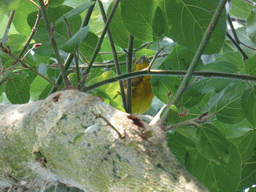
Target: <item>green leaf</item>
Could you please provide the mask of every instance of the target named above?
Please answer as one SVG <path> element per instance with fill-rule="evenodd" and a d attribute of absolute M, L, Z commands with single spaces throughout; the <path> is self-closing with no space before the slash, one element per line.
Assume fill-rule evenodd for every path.
<path fill-rule="evenodd" d="M 229 12 L 231 16 L 237 17 L 243 19 L 247 19 L 251 11 L 254 7 L 253 5 L 244 1 L 238 0 L 232 0 L 231 3 L 231 8 L 230 12 Z"/>
<path fill-rule="evenodd" d="M 19 104 L 26 103 L 29 101 L 30 97 L 30 87 L 29 83 L 26 78 L 23 77 L 19 75 L 20 76 L 15 75 L 15 76 L 9 79 L 8 80 L 5 87 L 5 92 L 9 101 L 13 104 Z"/>
<path fill-rule="evenodd" d="M 170 100 L 171 99 L 172 99 L 177 90 L 178 87 L 180 83 L 180 81 L 178 77 L 164 76 L 155 76 L 151 77 L 151 82 L 152 90 L 155 96 L 162 102 L 167 104 L 167 95 L 171 92 Z"/>
<path fill-rule="evenodd" d="M 153 31 L 152 22 L 154 14 L 155 6 L 154 0 L 122 0 L 121 3 L 121 16 L 123 21 L 126 28 L 131 34 L 139 39 L 146 41 L 152 41 L 153 39 Z"/>
<path fill-rule="evenodd" d="M 99 90 L 103 90 L 103 92 L 101 91 L 99 92 L 101 97 L 102 97 L 107 100 L 106 101 L 107 103 L 112 104 L 113 102 L 114 106 L 120 110 L 124 111 L 124 109 L 122 107 L 122 102 L 120 92 L 119 84 L 118 82 L 114 82 L 114 83 L 107 84 L 102 86 L 96 89 Z M 117 75 L 112 71 L 107 71 L 101 75 L 91 80 L 88 84 L 90 85 L 100 81 L 108 79 L 109 78 L 114 77 Z M 107 94 L 108 97 L 105 97 L 104 94 Z M 111 99 L 111 101 L 108 100 Z"/>
<path fill-rule="evenodd" d="M 178 108 L 174 105 L 173 104 L 170 108 L 170 110 L 168 114 L 167 120 L 167 124 L 175 124 L 179 122 L 179 112 Z M 162 111 L 161 116 L 162 116 L 165 111 L 167 107 L 164 107 L 166 108 Z"/>
<path fill-rule="evenodd" d="M 248 90 L 245 90 L 242 96 L 241 102 L 243 111 L 245 115 L 245 116 L 250 123 L 254 126 L 256 126 L 256 94 L 256 90 L 246 89 Z"/>
<path fill-rule="evenodd" d="M 234 73 L 238 71 L 237 65 L 236 67 L 233 63 L 232 63 L 224 61 L 215 61 L 217 62 L 210 63 L 206 65 L 201 66 L 198 70 L 202 71 L 211 72 L 217 72 L 230 73 Z"/>
<path fill-rule="evenodd" d="M 230 152 L 229 147 L 230 149 L 230 143 L 222 134 L 216 127 L 210 124 L 205 124 L 201 127 L 198 127 L 197 132 L 197 142 L 196 142 L 198 150 L 207 158 L 211 161 L 213 161 L 219 164 L 227 164 L 229 160 L 230 156 Z"/>
<path fill-rule="evenodd" d="M 186 48 L 179 45 L 176 45 L 171 52 L 165 59 L 162 63 L 159 69 L 174 70 L 187 70 L 187 69 L 191 62 L 194 56 L 194 52 Z M 198 63 L 198 66 L 204 65 L 203 64 L 201 60 L 201 58 Z"/>
<path fill-rule="evenodd" d="M 189 150 L 186 160 L 186 169 L 194 176 L 206 187 L 211 191 L 218 192 L 236 191 L 238 187 L 240 182 L 241 170 L 241 164 L 242 164 L 239 152 L 235 146 L 235 145 L 230 142 L 229 154 L 230 154 L 229 160 L 226 165 L 218 164 L 208 160 L 202 155 L 195 150 Z"/>
<path fill-rule="evenodd" d="M 26 35 L 18 34 L 12 34 L 14 35 L 9 35 L 8 38 L 9 39 L 6 43 L 5 45 L 10 47 L 11 51 L 14 52 L 21 50 L 25 44 L 27 39 L 27 36 Z"/>
<path fill-rule="evenodd" d="M 80 45 L 79 48 L 78 48 L 81 53 L 85 57 L 86 57 L 87 60 L 90 60 L 91 57 L 94 52 L 95 47 L 97 44 L 98 40 L 98 36 L 95 34 L 91 32 L 89 32 Z M 96 61 L 102 61 L 101 57 L 99 55 L 96 59 Z"/>
<path fill-rule="evenodd" d="M 253 43 L 250 38 L 247 34 L 246 29 L 245 27 L 241 27 L 237 29 L 236 28 L 236 32 L 238 36 L 240 42 L 242 42 L 248 46 L 250 47 L 243 46 L 243 50 L 249 57 L 255 55 L 255 50 L 251 49 L 251 47 L 255 47 L 256 45 L 256 44 Z M 233 48 L 234 51 L 237 48 Z"/>
<path fill-rule="evenodd" d="M 76 87 L 78 83 L 77 74 L 78 73 L 70 73 L 68 76 L 68 78 L 73 85 L 74 86 Z"/>
<path fill-rule="evenodd" d="M 78 47 L 83 40 L 87 35 L 89 31 L 89 26 L 86 26 L 78 30 L 76 34 L 62 46 L 62 49 L 67 52 L 70 53 L 74 52 Z"/>
<path fill-rule="evenodd" d="M 183 94 L 182 99 L 184 100 L 182 100 L 185 107 L 187 108 L 191 108 L 193 107 L 202 101 L 202 100 L 205 95 L 205 94 L 200 93 L 196 91 L 194 93 L 194 90 L 189 90 Z"/>
<path fill-rule="evenodd" d="M 199 80 L 189 87 L 188 91 L 191 93 L 196 92 L 193 94 L 200 93 L 209 93 L 215 90 L 217 92 L 219 92 L 225 88 L 230 84 L 232 83 L 232 80 L 226 79 L 211 78 L 207 78 L 201 77 Z"/>
<path fill-rule="evenodd" d="M 243 163 L 245 161 L 247 161 L 255 155 L 255 151 L 254 149 L 256 146 L 256 136 L 254 130 L 250 129 L 252 130 L 248 131 L 243 135 L 239 137 L 231 139 L 231 140 L 237 147 L 240 152 Z"/>
<path fill-rule="evenodd" d="M 51 43 L 43 20 L 41 20 L 38 27 L 37 32 L 34 36 L 33 39 L 38 43 L 42 43 L 42 45 L 33 51 L 37 54 L 44 55 L 49 55 L 53 54 L 53 51 Z M 60 47 L 64 45 L 69 39 L 67 28 L 67 26 L 62 22 L 55 25 L 54 36 L 57 46 Z M 55 23 L 57 19 L 61 17 L 66 13 L 71 10 L 72 10 L 72 8 L 62 5 L 55 8 L 48 7 L 47 11 L 50 22 L 51 23 Z M 77 15 L 73 17 L 68 19 L 69 25 L 69 27 L 71 34 L 75 34 L 80 28 L 82 20 L 81 19 L 80 15 Z M 31 27 L 33 27 L 37 12 L 32 12 L 28 17 L 28 22 Z"/>
<path fill-rule="evenodd" d="M 216 9 L 218 5 L 219 1 L 213 0 L 208 0 L 203 3 L 200 1 L 194 1 L 186 0 L 180 1 L 174 0 L 166 1 L 165 11 L 167 15 L 169 34 L 165 34 L 176 42 L 177 42 L 181 45 L 193 51 L 196 51 L 210 22 Z M 226 30 L 226 16 L 224 12 L 223 12 L 221 17 L 218 22 L 218 23 L 204 52 L 206 54 L 218 53 L 223 44 L 225 38 Z"/>
<path fill-rule="evenodd" d="M 178 140 L 176 136 L 178 136 L 176 135 L 180 133 L 174 133 L 172 134 L 168 133 L 167 136 L 168 147 L 171 151 L 173 155 L 174 154 L 177 159 L 183 166 L 185 165 L 186 155 L 186 151 L 187 151 L 185 147 L 176 141 Z"/>
<path fill-rule="evenodd" d="M 216 116 L 218 120 L 225 123 L 232 124 L 238 123 L 243 120 L 245 116 L 244 115 L 241 104 L 241 95 L 240 95 L 243 88 L 242 86 L 239 86 L 235 89 L 225 94 L 219 101 L 216 107 Z"/>
<path fill-rule="evenodd" d="M 0 86 L 0 97 L 2 95 L 5 89 L 5 83 L 2 83 Z"/>
<path fill-rule="evenodd" d="M 159 6 L 156 9 L 154 17 L 152 26 L 154 31 L 154 36 L 157 37 L 161 37 L 164 33 L 166 26 L 166 21 L 162 11 Z"/>
<path fill-rule="evenodd" d="M 90 82 L 90 80 L 101 75 L 104 71 L 102 68 L 93 68 L 90 70 L 90 74 L 86 82 Z"/>
<path fill-rule="evenodd" d="M 256 43 L 256 29 L 255 31 L 256 23 L 256 14 L 255 10 L 252 10 L 248 18 L 247 19 L 247 24 L 246 31 L 248 35 L 253 43 Z"/>
<path fill-rule="evenodd" d="M 209 112 L 213 107 L 214 109 L 214 107 L 219 101 L 223 96 L 225 94 L 226 90 L 227 89 L 224 89 L 218 93 L 213 93 L 213 95 L 211 95 L 211 97 L 205 105 L 202 111 L 202 112 L 206 113 L 204 112 Z"/>
<path fill-rule="evenodd" d="M 49 83 L 49 82 L 42 78 L 43 77 L 37 76 L 33 81 L 30 86 L 30 91 L 33 92 L 41 92 Z"/>
<path fill-rule="evenodd" d="M 13 23 L 15 27 L 18 32 L 24 35 L 30 35 L 31 31 L 31 29 L 28 23 L 27 19 L 30 13 L 31 13 L 38 10 L 36 8 L 31 2 L 27 1 L 23 1 L 23 3 L 16 9 L 14 18 L 13 19 Z M 35 22 L 34 20 L 33 22 Z"/>
<path fill-rule="evenodd" d="M 45 99 L 49 94 L 53 86 L 52 84 L 48 84 L 41 93 L 38 98 L 40 100 Z"/>
<path fill-rule="evenodd" d="M 215 60 L 216 58 L 215 62 L 222 61 L 226 61 L 226 62 L 234 64 L 235 66 L 239 68 L 243 68 L 244 66 L 244 62 L 241 54 L 237 52 L 226 52 L 228 53 L 220 54 L 216 54 L 215 56 Z"/>
<path fill-rule="evenodd" d="M 118 6 L 112 19 L 110 24 L 110 28 L 113 39 L 113 40 L 115 43 L 117 45 L 123 48 L 127 48 L 128 47 L 129 33 L 125 26 L 123 21 L 121 17 L 121 10 L 120 6 Z M 134 37 L 134 47 L 136 48 L 140 46 L 144 41 L 141 40 L 136 37 Z M 108 16 L 110 13 L 111 9 L 112 9 L 114 4 L 116 1 L 114 0 L 113 1 L 109 7 L 108 10 Z"/>
<path fill-rule="evenodd" d="M 88 2 L 90 3 L 86 3 L 82 5 L 80 5 L 74 9 L 73 9 L 70 11 L 66 13 L 60 18 L 56 21 L 56 24 L 60 22 L 64 21 L 64 16 L 67 20 L 68 19 L 80 14 L 81 13 L 85 10 L 89 8 L 90 6 L 94 4 L 94 2 Z"/>
<path fill-rule="evenodd" d="M 256 55 L 253 56 L 246 60 L 244 67 L 244 72 L 249 75 L 256 76 Z"/>
<path fill-rule="evenodd" d="M 245 162 L 244 163 L 244 164 L 241 171 L 241 182 L 239 187 L 240 191 L 244 191 L 244 189 L 252 186 L 255 185 L 256 171 L 256 157 L 255 152 L 254 150 L 254 155 L 249 159 Z M 251 190 L 248 192 L 254 192 L 256 191 L 254 187 L 254 190 L 249 189 Z"/>
<path fill-rule="evenodd" d="M 56 0 L 52 1 L 49 1 L 49 7 L 57 7 L 63 4 L 64 0 Z"/>
<path fill-rule="evenodd" d="M 250 123 L 248 121 L 244 120 L 236 124 L 229 124 L 223 123 L 220 121 L 214 121 L 212 124 L 217 127 L 225 136 L 227 138 L 231 139 L 235 138 L 242 137 L 250 131 L 253 130 Z"/>

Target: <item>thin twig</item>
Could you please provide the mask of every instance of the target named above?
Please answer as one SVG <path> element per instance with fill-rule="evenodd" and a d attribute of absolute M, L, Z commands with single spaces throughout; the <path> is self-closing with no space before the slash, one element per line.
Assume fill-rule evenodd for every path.
<path fill-rule="evenodd" d="M 33 27 L 30 35 L 26 43 L 23 47 L 18 56 L 18 58 L 21 58 L 24 53 L 28 47 L 33 37 L 36 32 L 36 30 L 39 24 L 41 18 L 41 14 L 40 11 L 39 12 L 36 19 L 35 23 Z M 16 67 L 19 63 L 19 62 L 15 60 L 12 65 L 8 70 L 9 70 L 8 74 L 12 74 L 11 73 Z M 29 52 L 34 48 L 36 47 L 33 47 L 24 55 L 23 60 Z M 5 81 L 4 76 L 1 80 L 0 84 Z M 6 76 L 5 74 L 5 78 L 8 78 L 7 74 Z M 3 46 L 3 44 L 0 45 Z M 10 19 L 9 20 L 10 22 Z"/>
<path fill-rule="evenodd" d="M 39 9 L 39 12 L 38 12 L 36 20 L 31 32 L 29 37 L 26 43 L 23 47 L 23 48 L 19 54 L 19 56 L 17 57 L 21 58 L 23 54 L 24 54 L 30 43 L 32 39 L 35 34 L 41 19 L 41 13 Z"/>
<path fill-rule="evenodd" d="M 65 71 L 64 66 L 58 50 L 58 49 L 54 36 L 54 28 L 50 26 L 49 18 L 48 17 L 45 6 L 44 1 L 45 0 L 39 0 L 39 2 L 41 10 L 42 15 L 44 20 L 48 35 L 50 39 L 52 47 L 56 57 L 62 77 L 62 78 L 64 82 L 66 90 L 67 89 L 73 88 L 73 87 L 69 80 L 68 81 L 66 70 Z"/>
<path fill-rule="evenodd" d="M 33 0 L 29 0 L 30 2 L 36 6 L 39 11 L 40 9 L 40 8 Z"/>
<path fill-rule="evenodd" d="M 117 8 L 119 3 L 122 0 L 117 0 L 114 5 L 109 15 L 107 22 L 105 23 L 105 27 L 104 27 L 101 35 L 99 39 L 93 54 L 91 58 L 90 63 L 89 62 L 88 66 L 85 71 L 85 75 L 88 74 L 98 54 L 102 43 L 108 28 L 112 19 Z"/>
<path fill-rule="evenodd" d="M 133 48 L 134 38 L 130 33 L 129 38 L 128 48 L 127 61 L 127 73 L 130 73 L 132 70 L 132 66 L 133 52 Z M 132 113 L 132 80 L 131 78 L 127 80 L 127 111 L 125 112 L 129 113 Z"/>
<path fill-rule="evenodd" d="M 159 54 L 165 47 L 163 47 L 159 50 L 158 50 L 156 54 L 155 54 L 148 67 L 147 70 L 150 70 L 155 60 L 158 56 Z"/>
<path fill-rule="evenodd" d="M 32 68 L 21 60 L 20 58 L 14 56 L 14 54 L 13 56 L 11 52 L 9 52 L 8 55 L 13 58 L 16 62 L 16 63 L 18 62 L 22 64 L 25 68 L 27 68 L 35 73 L 39 76 L 43 78 L 54 86 L 60 89 L 61 90 L 63 89 L 60 87 L 48 78 L 45 76 L 41 74 L 37 71 Z"/>
<path fill-rule="evenodd" d="M 237 43 L 238 44 L 240 44 L 240 41 L 238 37 L 234 27 L 231 19 L 229 13 L 227 16 L 229 25 L 230 27 L 235 40 Z"/>
<path fill-rule="evenodd" d="M 240 42 L 240 44 L 250 49 L 255 50 L 256 50 L 256 48 L 252 47 L 247 45 L 242 42 Z"/>
<path fill-rule="evenodd" d="M 211 36 L 225 7 L 227 0 L 221 0 L 217 8 L 209 25 L 208 26 L 207 30 L 206 30 L 201 42 L 188 69 L 186 74 L 183 79 L 180 86 L 177 91 L 173 99 L 169 104 L 162 117 L 157 123 L 163 127 L 166 122 L 170 108 L 171 105 L 177 105 L 178 102 L 182 96 L 185 90 L 187 89 L 189 81 L 191 78 L 199 60 L 203 52 L 204 51 Z"/>
<path fill-rule="evenodd" d="M 7 39 L 8 34 L 13 18 L 15 13 L 15 9 L 13 12 L 12 10 L 9 18 L 6 28 L 1 41 L 3 45 L 4 45 Z"/>
<path fill-rule="evenodd" d="M 144 70 L 137 71 L 110 78 L 96 83 L 86 87 L 82 88 L 81 91 L 86 92 L 94 89 L 101 86 L 121 80 L 127 80 L 125 79 L 141 76 L 149 76 L 147 75 L 154 76 L 184 76 L 187 72 L 188 71 L 180 70 L 164 70 L 152 69 L 148 72 L 145 68 Z M 240 74 L 236 74 L 217 72 L 196 71 L 191 75 L 195 76 L 199 76 L 211 78 L 224 78 L 241 80 L 250 81 L 256 81 L 256 76 L 244 75 Z"/>
<path fill-rule="evenodd" d="M 207 122 L 207 120 L 211 117 L 207 111 L 206 113 L 204 113 L 193 119 L 191 119 L 187 121 L 181 123 L 173 124 L 171 126 L 164 128 L 164 131 L 167 132 L 171 130 L 173 130 L 177 128 L 177 127 L 184 126 L 192 126 L 197 127 L 202 124 L 206 122 Z"/>
<path fill-rule="evenodd" d="M 120 65 L 118 59 L 117 54 L 114 43 L 110 29 L 109 27 L 107 30 L 107 32 L 108 36 L 112 52 L 114 60 L 116 70 L 118 75 L 121 75 Z M 123 107 L 125 110 L 127 109 L 126 104 L 126 100 L 124 88 L 123 81 L 119 81 L 120 91 L 121 91 L 121 95 L 123 106 Z M 107 21 L 107 19 L 102 2 L 99 0 L 98 2 L 101 12 L 104 23 L 108 22 Z"/>
<path fill-rule="evenodd" d="M 77 75 L 77 82 L 80 82 L 79 67 L 78 61 L 78 57 L 77 52 L 78 54 L 78 50 L 77 47 L 73 54 L 75 58 L 75 62 Z M 68 21 L 65 16 L 64 18 L 63 16 L 63 19 L 65 23 L 67 28 L 67 32 L 70 39 L 72 38 L 72 33 L 70 29 L 70 26 Z M 79 87 L 78 88 L 79 90 Z"/>
<path fill-rule="evenodd" d="M 107 124 L 109 126 L 114 130 L 115 130 L 119 137 L 119 138 L 123 138 L 126 136 L 124 136 L 110 123 L 105 117 L 100 114 L 95 114 L 97 113 L 92 112 L 95 116 L 96 118 L 100 118 L 104 120 Z"/>
<path fill-rule="evenodd" d="M 84 18 L 80 28 L 84 27 L 84 26 L 88 25 L 89 21 L 91 17 L 91 15 L 93 11 L 95 3 L 94 4 L 90 6 L 87 10 L 86 14 Z M 66 59 L 66 60 L 64 64 L 64 66 L 65 70 L 69 70 L 67 69 L 69 68 L 74 57 L 73 53 L 70 53 Z M 60 85 L 62 81 L 62 77 L 60 74 L 57 79 L 56 84 Z M 49 93 L 49 95 L 57 91 L 56 87 L 53 87 Z M 86 78 L 82 78 L 82 82 L 83 80 L 84 79 Z"/>
<path fill-rule="evenodd" d="M 246 54 L 237 43 L 229 33 L 227 32 L 226 34 L 228 38 L 235 46 L 238 50 L 243 56 L 244 61 L 245 61 L 249 58 L 248 57 Z"/>

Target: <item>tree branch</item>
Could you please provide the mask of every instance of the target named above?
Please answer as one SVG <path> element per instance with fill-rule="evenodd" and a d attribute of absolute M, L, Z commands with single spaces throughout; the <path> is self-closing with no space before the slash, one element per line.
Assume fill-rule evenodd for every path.
<path fill-rule="evenodd" d="M 168 114 L 170 110 L 170 106 L 173 105 L 177 105 L 178 102 L 186 89 L 187 89 L 189 81 L 191 78 L 195 69 L 196 69 L 197 63 L 206 47 L 209 40 L 214 30 L 223 11 L 225 7 L 227 0 L 221 0 L 217 8 L 209 25 L 196 52 L 192 61 L 188 69 L 186 74 L 183 79 L 172 101 L 168 104 L 167 108 L 164 113 L 162 117 L 159 121 L 158 123 L 163 125 L 164 123 L 165 125 Z"/>

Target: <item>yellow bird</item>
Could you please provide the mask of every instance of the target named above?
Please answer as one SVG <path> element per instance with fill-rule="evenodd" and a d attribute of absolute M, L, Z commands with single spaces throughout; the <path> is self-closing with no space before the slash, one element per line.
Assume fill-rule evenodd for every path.
<path fill-rule="evenodd" d="M 151 81 L 151 76 L 142 76 L 138 77 L 132 78 L 132 113 L 142 114 L 150 108 L 154 95 L 151 86 L 150 79 Z M 143 55 L 135 61 L 134 66 L 134 71 L 138 71 L 148 67 L 150 62 L 146 57 L 147 56 Z M 127 95 L 127 83 L 125 80 L 124 83 L 125 92 Z"/>

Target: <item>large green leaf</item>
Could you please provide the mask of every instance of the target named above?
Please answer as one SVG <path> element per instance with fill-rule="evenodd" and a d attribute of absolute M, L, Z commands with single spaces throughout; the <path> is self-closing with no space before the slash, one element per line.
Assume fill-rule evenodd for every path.
<path fill-rule="evenodd" d="M 66 13 L 60 18 L 56 21 L 56 24 L 60 22 L 64 21 L 64 17 L 66 19 L 68 19 L 75 16 L 80 14 L 81 13 L 85 10 L 89 8 L 94 2 L 88 2 L 90 3 L 86 3 L 77 7 Z"/>
<path fill-rule="evenodd" d="M 20 33 L 28 36 L 31 32 L 31 28 L 28 23 L 27 20 L 28 15 L 33 12 L 37 10 L 36 6 L 34 5 L 29 1 L 23 1 L 22 5 L 21 5 L 16 9 L 14 18 L 13 19 L 13 23 L 17 31 Z"/>
<path fill-rule="evenodd" d="M 168 24 L 169 34 L 166 35 L 181 45 L 190 49 L 196 51 L 209 24 L 218 5 L 219 1 L 215 0 L 200 1 L 182 0 L 184 1 L 170 0 L 165 0 L 167 17 Z M 217 25 L 207 46 L 204 53 L 209 54 L 215 53 L 219 51 L 223 44 L 225 38 L 226 28 L 226 16 L 224 12 L 219 20 Z"/>
<path fill-rule="evenodd" d="M 248 161 L 255 153 L 256 141 L 256 137 L 255 132 L 251 129 L 252 130 L 248 131 L 243 135 L 239 137 L 231 139 L 231 140 L 237 147 L 240 152 L 242 160 L 243 161 Z"/>
<path fill-rule="evenodd" d="M 256 156 L 254 151 L 254 154 L 248 161 L 244 162 L 241 173 L 241 182 L 239 187 L 240 191 L 244 191 L 245 188 L 248 188 L 255 185 L 256 171 Z M 254 187 L 254 190 L 249 189 L 251 190 L 248 192 L 254 192 L 256 191 Z"/>
<path fill-rule="evenodd" d="M 249 57 L 255 55 L 255 50 L 251 49 L 250 47 L 256 47 L 256 46 L 251 40 L 246 31 L 246 28 L 245 27 L 241 27 L 237 29 L 236 28 L 236 32 L 240 41 L 247 45 L 247 46 L 243 46 L 242 48 L 243 50 Z M 235 47 L 234 50 L 236 49 Z M 247 47 L 248 45 L 249 47 Z"/>
<path fill-rule="evenodd" d="M 246 60 L 244 67 L 244 72 L 249 75 L 256 76 L 256 55 L 253 56 Z"/>
<path fill-rule="evenodd" d="M 129 37 L 129 33 L 125 26 L 121 16 L 121 11 L 120 4 L 117 8 L 113 17 L 110 24 L 110 28 L 114 43 L 119 46 L 123 48 L 127 48 L 128 46 Z M 141 40 L 136 37 L 134 37 L 134 47 L 139 47 L 144 41 Z M 111 9 L 112 9 L 114 4 L 116 1 L 114 0 L 111 4 L 108 9 L 108 16 L 110 13 Z"/>
<path fill-rule="evenodd" d="M 166 26 L 166 21 L 162 11 L 159 6 L 156 9 L 154 17 L 152 26 L 154 31 L 154 36 L 156 37 L 160 37 L 164 34 Z"/>
<path fill-rule="evenodd" d="M 256 90 L 246 89 L 248 90 L 245 90 L 242 96 L 241 102 L 242 106 L 243 112 L 248 121 L 254 126 L 256 126 L 256 94 Z"/>
<path fill-rule="evenodd" d="M 13 35 L 9 35 L 8 38 L 9 39 L 6 43 L 6 46 L 9 46 L 12 52 L 15 52 L 21 50 L 25 44 L 27 39 L 27 36 L 26 35 L 18 34 L 11 34 Z"/>
<path fill-rule="evenodd" d="M 219 101 L 216 107 L 216 111 L 217 115 L 216 116 L 218 120 L 225 123 L 232 124 L 238 123 L 243 120 L 245 116 L 244 115 L 241 104 L 241 93 L 244 89 L 244 87 L 240 86 L 238 86 L 231 91 L 225 94 Z"/>
<path fill-rule="evenodd" d="M 31 92 L 43 92 L 41 91 L 45 89 L 44 88 L 50 83 L 41 77 L 39 76 L 37 76 L 33 81 L 31 84 L 30 89 Z"/>
<path fill-rule="evenodd" d="M 160 100 L 164 103 L 168 104 L 167 103 L 167 96 L 170 92 L 171 94 L 170 99 L 172 99 L 177 90 L 178 87 L 180 83 L 180 79 L 178 77 L 164 76 L 154 76 L 152 77 L 151 78 L 151 84 L 154 95 Z"/>
<path fill-rule="evenodd" d="M 63 4 L 64 0 L 56 0 L 54 1 L 49 1 L 49 6 L 52 7 L 57 7 Z"/>
<path fill-rule="evenodd" d="M 215 62 L 222 61 L 228 62 L 233 64 L 239 68 L 239 69 L 244 67 L 244 64 L 242 56 L 239 52 L 228 52 L 226 53 L 216 54 L 215 57 Z"/>
<path fill-rule="evenodd" d="M 131 34 L 139 39 L 146 41 L 153 41 L 153 31 L 152 22 L 154 15 L 155 6 L 155 2 L 152 0 L 122 0 L 121 3 L 121 16 L 123 21 L 126 28 Z"/>
<path fill-rule="evenodd" d="M 110 104 L 114 104 L 113 106 L 119 109 L 120 110 L 124 111 L 124 109 L 122 107 L 122 102 L 120 92 L 119 84 L 118 82 L 114 82 L 106 85 L 100 86 L 102 87 L 97 88 L 97 92 L 99 95 L 99 96 L 104 98 L 104 102 L 106 99 L 106 102 Z M 90 79 L 89 85 L 93 84 L 100 81 L 113 77 L 117 75 L 112 71 L 108 71 L 95 78 L 91 80 Z M 105 95 L 106 93 L 107 95 L 107 96 Z M 103 91 L 100 91 L 101 90 Z"/>
<path fill-rule="evenodd" d="M 21 76 L 19 76 L 15 75 L 7 81 L 5 88 L 5 92 L 9 101 L 14 104 L 17 104 L 26 103 L 29 101 L 30 97 L 30 85 L 27 79 Z"/>
<path fill-rule="evenodd" d="M 194 56 L 194 52 L 186 48 L 179 45 L 176 45 L 171 52 L 165 59 L 162 63 L 159 69 L 176 70 L 187 70 L 187 69 L 191 62 Z M 201 60 L 201 58 L 198 62 L 198 66 L 204 65 L 203 64 Z"/>
<path fill-rule="evenodd" d="M 217 62 L 210 63 L 206 65 L 201 66 L 198 70 L 202 71 L 213 72 L 217 72 L 230 73 L 234 73 L 238 71 L 238 70 L 237 66 L 232 63 L 224 61 L 215 61 Z"/>
<path fill-rule="evenodd" d="M 58 47 L 63 46 L 69 39 L 67 26 L 62 22 L 55 25 L 56 21 L 66 13 L 73 9 L 64 5 L 53 8 L 49 7 L 47 10 L 48 16 L 51 24 L 54 24 L 54 36 L 56 43 Z M 42 46 L 41 46 L 34 50 L 36 54 L 45 55 L 50 55 L 54 52 L 53 51 L 45 25 L 43 20 L 41 20 L 36 33 L 33 39 L 38 43 L 42 43 Z M 69 25 L 69 29 L 72 35 L 74 35 L 80 28 L 82 20 L 81 19 L 80 15 L 77 15 L 73 17 L 68 19 Z M 28 22 L 31 27 L 33 27 L 37 13 L 38 12 L 32 12 L 28 17 Z"/>
<path fill-rule="evenodd" d="M 95 34 L 91 32 L 89 32 L 85 38 L 83 40 L 78 49 L 79 49 L 80 53 L 85 57 L 86 57 L 87 60 L 91 60 L 90 59 L 94 52 L 95 47 L 98 41 L 98 36 Z M 96 56 L 96 61 L 102 61 L 102 59 L 100 55 L 97 58 Z"/>
<path fill-rule="evenodd" d="M 236 0 L 232 0 L 231 3 L 231 9 L 229 13 L 233 16 L 236 17 L 243 19 L 247 19 L 247 18 L 249 15 L 251 11 L 254 7 L 254 6 L 249 3 L 245 2 L 247 1 Z"/>
<path fill-rule="evenodd" d="M 247 19 L 247 24 L 246 31 L 248 35 L 253 43 L 256 43 L 256 28 L 255 30 L 256 24 L 256 14 L 255 10 L 252 10 L 248 18 Z"/>
<path fill-rule="evenodd" d="M 225 136 L 227 138 L 231 139 L 240 137 L 244 137 L 244 135 L 248 133 L 248 132 L 252 130 L 251 124 L 245 119 L 244 120 L 236 124 L 229 124 L 223 123 L 220 121 L 214 121 L 212 124 L 220 130 Z"/>
<path fill-rule="evenodd" d="M 230 156 L 228 163 L 225 165 L 221 165 L 211 161 L 207 159 L 196 150 L 189 150 L 186 160 L 186 169 L 194 176 L 206 187 L 212 192 L 219 192 L 236 191 L 238 187 L 240 182 L 241 172 L 240 173 L 241 167 L 241 158 L 238 150 L 234 144 L 230 143 L 230 148 L 229 152 Z"/>
<path fill-rule="evenodd" d="M 86 26 L 78 30 L 76 34 L 62 46 L 62 49 L 67 52 L 70 53 L 74 52 L 78 47 L 83 40 L 87 35 L 89 31 L 89 26 Z"/>
<path fill-rule="evenodd" d="M 198 150 L 207 158 L 211 161 L 213 161 L 220 164 L 227 164 L 229 160 L 230 156 L 230 143 L 222 134 L 216 127 L 210 124 L 205 124 L 201 127 L 198 127 L 197 130 L 197 142 L 196 142 Z"/>

